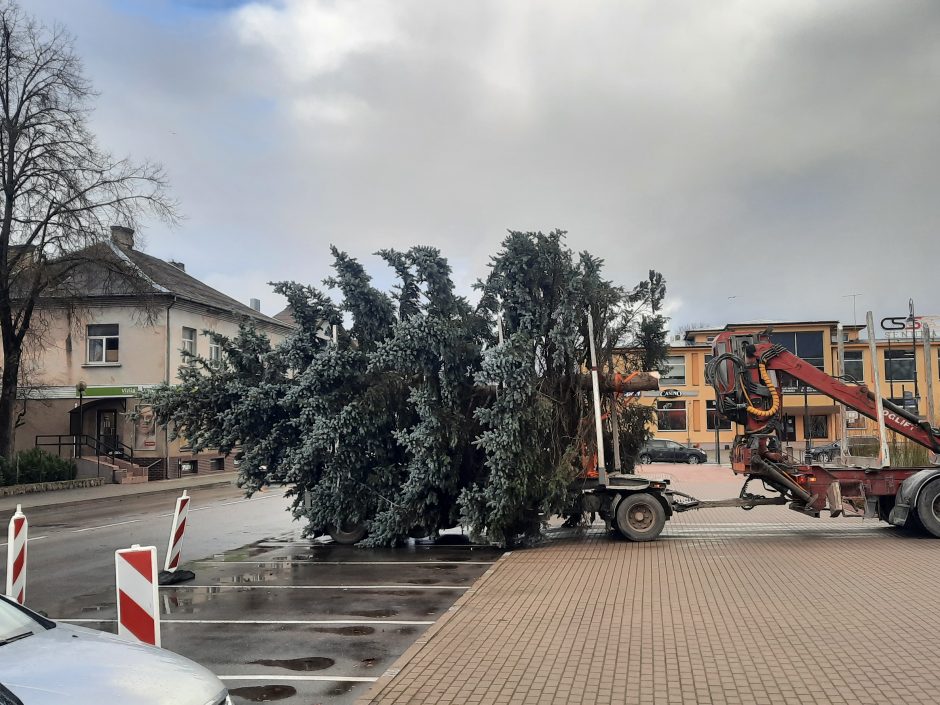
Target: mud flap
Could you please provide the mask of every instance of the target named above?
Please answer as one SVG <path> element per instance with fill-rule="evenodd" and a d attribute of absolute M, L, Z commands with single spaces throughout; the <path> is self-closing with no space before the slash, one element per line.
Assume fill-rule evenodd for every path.
<path fill-rule="evenodd" d="M 843 506 L 841 486 L 838 482 L 832 482 L 829 486 L 827 492 L 827 502 L 831 517 L 837 517 L 843 514 Z"/>

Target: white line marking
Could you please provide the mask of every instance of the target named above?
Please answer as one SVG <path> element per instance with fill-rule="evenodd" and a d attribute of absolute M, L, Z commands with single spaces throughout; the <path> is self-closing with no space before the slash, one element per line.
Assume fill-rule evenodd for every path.
<path fill-rule="evenodd" d="M 103 525 L 72 530 L 70 533 L 78 533 L 90 531 L 100 529 L 107 528 L 140 522 L 143 519 L 136 519 L 134 520 L 130 520 Z"/>
<path fill-rule="evenodd" d="M 327 565 L 335 566 L 340 565 L 384 565 L 389 566 L 410 565 L 491 565 L 496 561 L 335 561 L 303 560 L 275 560 L 264 561 L 216 561 L 208 560 L 192 561 L 192 563 L 200 565 L 216 565 L 220 566 L 231 565 L 308 565 L 312 566 Z"/>
<path fill-rule="evenodd" d="M 453 585 L 412 585 L 406 584 L 384 585 L 273 585 L 250 583 L 234 583 L 232 584 L 195 585 L 186 585 L 182 584 L 159 586 L 163 589 L 239 589 L 306 590 L 368 590 L 372 589 L 383 590 L 467 590 L 471 586 Z"/>
<path fill-rule="evenodd" d="M 289 675 L 283 676 L 268 674 L 266 675 L 218 675 L 217 677 L 223 680 L 232 681 L 320 681 L 363 682 L 374 682 L 378 680 L 378 677 L 312 675 L 307 676 Z"/>
<path fill-rule="evenodd" d="M 372 625 L 377 624 L 386 625 L 426 626 L 433 625 L 434 621 L 408 620 L 385 620 L 373 619 L 351 620 L 215 620 L 167 619 L 161 618 L 161 623 L 180 624 L 215 624 L 219 625 L 234 624 L 267 625 Z M 71 623 L 86 623 L 109 624 L 117 623 L 117 619 L 59 618 L 52 621 Z"/>
<path fill-rule="evenodd" d="M 238 504 L 279 497 L 283 498 L 282 496 L 275 494 L 273 495 L 258 496 L 248 499 L 237 500 L 229 502 L 219 503 L 203 506 L 195 506 L 190 509 L 190 512 L 202 511 Z M 174 515 L 171 511 L 170 513 L 155 515 L 158 518 L 168 517 Z"/>
<path fill-rule="evenodd" d="M 47 538 L 47 536 L 43 535 L 41 536 L 29 537 L 27 538 L 27 542 L 36 541 L 41 540 Z M 0 547 L 2 547 L 7 546 L 7 542 L 2 542 L 4 543 L 0 543 Z"/>

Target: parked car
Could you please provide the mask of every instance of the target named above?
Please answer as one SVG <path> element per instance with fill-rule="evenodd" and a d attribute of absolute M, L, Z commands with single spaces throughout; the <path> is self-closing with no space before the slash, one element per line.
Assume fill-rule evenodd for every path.
<path fill-rule="evenodd" d="M 641 464 L 648 464 L 652 462 L 666 462 L 695 464 L 707 462 L 707 454 L 700 449 L 682 445 L 674 441 L 668 440 L 652 439 L 642 446 L 637 454 L 637 461 Z"/>
<path fill-rule="evenodd" d="M 103 705 L 107 703 L 143 705 L 232 705 L 223 683 L 214 674 L 196 663 L 169 651 L 128 641 L 111 634 L 51 621 L 0 595 L 0 703 L 31 705 Z"/>
<path fill-rule="evenodd" d="M 838 442 L 835 442 L 812 448 L 804 452 L 805 457 L 809 462 L 824 463 L 829 463 L 835 458 L 839 457 L 841 453 L 841 449 Z"/>

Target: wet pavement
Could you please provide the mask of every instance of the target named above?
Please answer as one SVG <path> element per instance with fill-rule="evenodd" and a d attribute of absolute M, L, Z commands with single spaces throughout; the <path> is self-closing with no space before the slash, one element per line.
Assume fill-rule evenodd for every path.
<path fill-rule="evenodd" d="M 436 545 L 420 542 L 398 549 L 362 549 L 297 538 L 293 531 L 185 565 L 197 574 L 194 582 L 160 589 L 163 646 L 207 666 L 226 681 L 235 703 L 264 702 L 342 704 L 362 696 L 377 678 L 502 555 L 490 547 L 463 545 Z M 47 608 L 53 618 L 107 631 L 116 631 L 113 587 L 96 594 L 64 595 Z"/>

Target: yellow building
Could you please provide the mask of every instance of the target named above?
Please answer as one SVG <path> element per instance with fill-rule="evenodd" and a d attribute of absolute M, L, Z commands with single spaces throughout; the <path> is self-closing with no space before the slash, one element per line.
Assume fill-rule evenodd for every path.
<path fill-rule="evenodd" d="M 644 392 L 640 400 L 657 408 L 656 438 L 674 440 L 680 443 L 713 449 L 716 441 L 714 390 L 705 382 L 705 365 L 712 355 L 712 344 L 715 336 L 724 331 L 751 332 L 769 331 L 771 339 L 833 376 L 838 376 L 838 321 L 811 321 L 807 322 L 747 322 L 718 328 L 691 330 L 671 342 L 669 354 L 670 369 L 661 376 L 659 392 Z M 927 371 L 924 360 L 923 334 L 918 331 L 915 351 L 910 329 L 887 333 L 875 342 L 883 397 L 927 416 Z M 808 439 L 815 446 L 839 440 L 843 435 L 841 406 L 828 397 L 802 385 L 792 378 L 780 378 L 786 442 L 796 449 L 804 447 Z M 845 374 L 873 387 L 873 375 L 868 342 L 862 325 L 844 325 L 842 329 L 846 361 Z M 936 332 L 931 334 L 930 355 L 934 408 L 940 413 L 940 339 Z M 845 416 L 848 437 L 874 435 L 875 423 L 850 411 Z M 717 435 L 722 448 L 730 445 L 737 431 L 731 423 L 719 417 Z"/>

